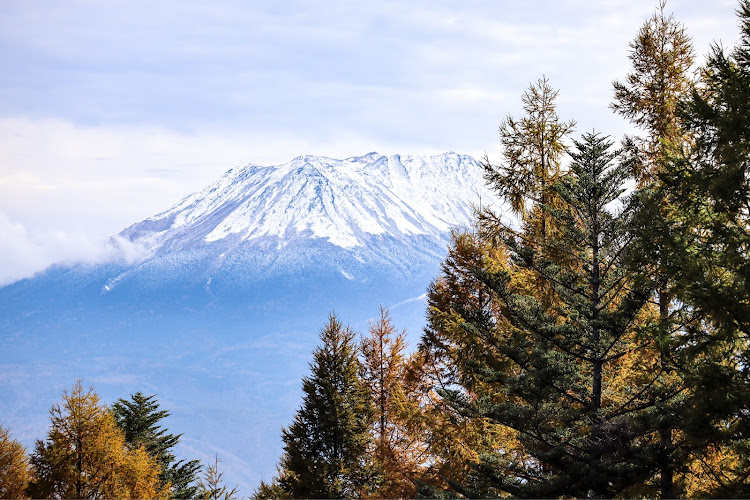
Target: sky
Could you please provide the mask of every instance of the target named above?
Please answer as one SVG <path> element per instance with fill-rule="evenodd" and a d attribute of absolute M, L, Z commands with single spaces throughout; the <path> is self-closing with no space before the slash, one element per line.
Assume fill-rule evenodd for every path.
<path fill-rule="evenodd" d="M 543 75 L 558 92 L 559 117 L 577 120 L 577 133 L 595 130 L 618 139 L 630 126 L 609 110 L 613 82 L 629 72 L 628 45 L 643 22 L 655 12 L 657 0 L 555 0 L 308 1 L 78 0 L 0 1 L 0 248 L 0 285 L 31 274 L 54 262 L 97 261 L 113 257 L 106 240 L 129 225 L 162 211 L 234 167 L 247 164 L 276 165 L 308 153 L 342 159 L 375 151 L 384 154 L 436 154 L 449 151 L 497 160 L 497 127 L 505 115 L 521 115 L 520 95 Z M 715 41 L 732 48 L 738 38 L 735 0 L 669 0 L 666 9 L 688 28 L 700 63 Z"/>

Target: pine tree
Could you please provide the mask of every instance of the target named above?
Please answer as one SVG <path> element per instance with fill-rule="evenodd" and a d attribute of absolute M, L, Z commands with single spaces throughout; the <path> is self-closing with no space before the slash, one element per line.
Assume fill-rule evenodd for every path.
<path fill-rule="evenodd" d="M 344 328 L 335 315 L 331 315 L 327 324 L 320 333 L 321 344 L 315 349 L 310 367 L 311 375 L 303 379 L 302 388 L 304 394 L 302 405 L 290 426 L 282 431 L 284 450 L 280 463 L 278 486 L 292 498 L 338 498 L 362 496 L 374 486 L 374 472 L 368 453 L 371 443 L 372 406 L 368 391 L 359 376 L 360 367 L 354 342 L 354 334 L 348 327 Z"/>
<path fill-rule="evenodd" d="M 641 487 L 656 471 L 655 448 L 649 437 L 654 412 L 676 395 L 653 374 L 658 371 L 658 351 L 651 340 L 639 338 L 638 326 L 649 316 L 647 281 L 623 264 L 629 250 L 630 203 L 620 198 L 630 168 L 605 138 L 587 133 L 576 146 L 569 174 L 562 177 L 553 187 L 560 200 L 559 206 L 539 205 L 556 227 L 555 238 L 537 239 L 534 227 L 518 231 L 506 227 L 497 238 L 504 247 L 467 261 L 468 293 L 450 293 L 451 276 L 445 282 L 447 286 L 431 289 L 431 326 L 458 347 L 450 351 L 458 382 L 440 392 L 460 415 L 491 422 L 498 428 L 511 430 L 494 450 L 481 450 L 475 472 L 457 489 L 468 496 L 507 493 L 522 497 L 573 496 L 616 496 Z M 621 212 L 612 214 L 607 208 L 619 199 L 624 206 Z M 551 293 L 541 292 L 535 283 L 546 282 Z"/>
<path fill-rule="evenodd" d="M 26 492 L 30 477 L 29 470 L 29 465 L 24 447 L 17 441 L 12 438 L 10 432 L 6 429 L 0 426 L 0 498 L 23 498 Z"/>
<path fill-rule="evenodd" d="M 120 399 L 112 405 L 112 411 L 118 426 L 124 433 L 126 442 L 134 447 L 142 446 L 151 456 L 155 458 L 161 467 L 160 480 L 162 486 L 170 485 L 172 493 L 171 498 L 195 498 L 197 494 L 197 487 L 195 483 L 200 465 L 199 461 L 195 460 L 188 461 L 176 459 L 172 449 L 179 443 L 181 435 L 168 434 L 167 430 L 157 424 L 171 414 L 167 410 L 158 410 L 159 406 L 155 395 L 146 397 L 139 392 L 131 396 L 130 400 Z"/>
<path fill-rule="evenodd" d="M 31 456 L 31 462 L 35 475 L 30 485 L 30 495 L 35 498 L 53 497 L 60 498 L 168 498 L 169 489 L 158 485 L 159 466 L 142 447 L 132 448 L 128 446 L 109 409 L 101 403 L 93 388 L 85 392 L 79 380 L 70 393 L 64 392 L 62 404 L 54 404 L 50 411 L 51 425 L 46 441 L 38 440 Z"/>

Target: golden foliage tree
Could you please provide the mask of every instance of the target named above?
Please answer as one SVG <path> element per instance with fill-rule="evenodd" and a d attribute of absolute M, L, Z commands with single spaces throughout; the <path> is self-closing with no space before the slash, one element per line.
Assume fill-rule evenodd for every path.
<path fill-rule="evenodd" d="M 501 150 L 504 158 L 504 163 L 494 166 L 486 155 L 482 163 L 487 181 L 499 194 L 507 199 L 513 212 L 521 216 L 527 223 L 536 219 L 537 233 L 542 238 L 546 238 L 548 231 L 548 218 L 545 213 L 538 210 L 539 205 L 554 204 L 557 198 L 551 188 L 562 172 L 562 161 L 566 151 L 565 139 L 572 131 L 575 125 L 574 121 L 562 122 L 556 111 L 557 91 L 552 88 L 546 78 L 541 78 L 522 95 L 524 115 L 520 118 L 515 118 L 510 115 L 503 120 L 499 128 Z"/>
<path fill-rule="evenodd" d="M 169 494 L 169 485 L 159 488 L 159 464 L 141 447 L 131 448 L 126 444 L 122 431 L 118 428 L 110 411 L 99 399 L 93 388 L 85 390 L 79 380 L 70 393 L 64 392 L 62 402 L 53 404 L 50 413 L 50 427 L 46 441 L 38 440 L 31 456 L 31 461 L 35 474 L 30 486 L 31 496 L 39 498 L 167 498 Z"/>
<path fill-rule="evenodd" d="M 373 403 L 373 420 L 374 424 L 373 457 L 380 476 L 380 483 L 375 494 L 383 498 L 394 498 L 413 497 L 416 493 L 414 478 L 419 477 L 420 459 L 424 454 L 424 446 L 421 440 L 412 434 L 409 423 L 420 410 L 413 396 L 417 386 L 408 379 L 407 366 L 407 359 L 404 352 L 407 346 L 405 331 L 398 333 L 392 323 L 388 311 L 381 307 L 378 318 L 370 324 L 368 336 L 363 336 L 360 343 L 361 357 L 361 376 L 370 393 Z"/>
<path fill-rule="evenodd" d="M 25 494 L 29 479 L 29 466 L 24 447 L 18 441 L 14 440 L 8 430 L 0 426 L 0 498 L 22 498 Z"/>

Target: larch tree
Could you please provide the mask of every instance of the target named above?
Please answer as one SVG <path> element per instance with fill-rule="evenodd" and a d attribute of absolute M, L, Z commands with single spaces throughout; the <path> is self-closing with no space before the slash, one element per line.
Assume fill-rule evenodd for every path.
<path fill-rule="evenodd" d="M 681 145 L 686 139 L 686 134 L 677 116 L 678 104 L 691 93 L 692 83 L 689 73 L 694 60 L 694 49 L 685 27 L 671 16 L 665 15 L 666 0 L 660 0 L 657 12 L 641 26 L 635 38 L 630 44 L 630 61 L 633 69 L 626 77 L 624 82 L 617 81 L 613 82 L 615 99 L 611 106 L 612 110 L 628 119 L 646 133 L 645 137 L 626 137 L 625 142 L 633 144 L 641 151 L 643 160 L 637 173 L 637 180 L 642 184 L 656 179 L 655 175 L 661 168 L 666 158 L 667 148 Z"/>
<path fill-rule="evenodd" d="M 0 425 L 0 498 L 6 499 L 15 498 L 21 498 L 25 497 L 30 477 L 29 464 L 24 447 L 17 440 L 13 439 L 9 431 Z"/>
<path fill-rule="evenodd" d="M 372 490 L 376 483 L 376 475 L 368 452 L 371 448 L 372 403 L 369 392 L 361 379 L 355 335 L 348 327 L 344 327 L 335 315 L 331 315 L 320 335 L 321 344 L 314 350 L 310 376 L 302 379 L 303 402 L 291 425 L 281 431 L 285 450 L 280 460 L 279 477 L 275 483 L 286 494 L 294 498 L 329 498 L 362 497 Z"/>
<path fill-rule="evenodd" d="M 487 182 L 502 196 L 508 201 L 513 212 L 521 216 L 527 222 L 534 218 L 538 221 L 538 235 L 543 238 L 548 234 L 547 219 L 544 213 L 536 213 L 534 208 L 538 205 L 554 204 L 555 195 L 550 189 L 562 171 L 562 162 L 566 149 L 564 140 L 572 131 L 575 125 L 575 121 L 561 122 L 556 110 L 557 91 L 552 88 L 546 78 L 541 78 L 536 84 L 532 84 L 522 96 L 524 115 L 519 119 L 508 115 L 499 126 L 500 142 L 504 162 L 494 166 L 486 155 L 482 162 Z"/>
<path fill-rule="evenodd" d="M 427 295 L 427 322 L 417 350 L 409 359 L 409 375 L 418 387 L 420 411 L 412 419 L 413 433 L 420 435 L 429 457 L 429 465 L 423 470 L 419 488 L 419 495 L 426 498 L 454 494 L 453 488 L 466 488 L 466 479 L 480 459 L 480 454 L 500 448 L 506 451 L 508 457 L 523 458 L 513 430 L 504 426 L 494 424 L 487 419 L 477 418 L 462 413 L 445 398 L 447 391 L 460 385 L 459 361 L 478 354 L 481 347 L 471 340 L 471 333 L 462 328 L 457 310 L 481 309 L 488 306 L 490 297 L 486 287 L 473 271 L 505 259 L 505 255 L 501 249 L 479 239 L 478 234 L 453 230 L 447 256 L 441 265 L 441 273 L 430 285 Z M 472 492 L 482 496 L 480 486 Z"/>
<path fill-rule="evenodd" d="M 373 462 L 379 473 L 379 482 L 376 495 L 382 498 L 405 498 L 414 497 L 425 445 L 410 431 L 410 421 L 419 410 L 413 394 L 417 390 L 407 374 L 407 359 L 404 352 L 407 346 L 405 331 L 397 333 L 387 310 L 381 307 L 379 315 L 370 325 L 368 334 L 360 339 L 361 363 L 361 376 L 373 403 Z"/>
<path fill-rule="evenodd" d="M 641 192 L 643 221 L 641 234 L 642 252 L 640 258 L 634 259 L 635 265 L 642 266 L 646 262 L 655 263 L 652 276 L 655 299 L 659 309 L 659 324 L 651 331 L 662 348 L 661 358 L 666 377 L 671 377 L 673 383 L 679 383 L 680 375 L 669 351 L 675 348 L 675 332 L 679 329 L 675 324 L 683 314 L 676 310 L 665 261 L 665 254 L 669 245 L 668 212 L 671 201 L 659 188 L 658 174 L 663 171 L 672 152 L 682 150 L 690 144 L 690 137 L 678 118 L 678 104 L 690 94 L 693 83 L 690 77 L 690 70 L 694 60 L 693 46 L 684 26 L 672 17 L 665 14 L 666 0 L 660 0 L 657 12 L 641 26 L 635 38 L 630 44 L 630 60 L 632 69 L 623 82 L 614 81 L 614 101 L 610 107 L 641 129 L 646 136 L 625 137 L 624 144 L 638 153 L 640 161 L 634 162 L 637 184 L 643 188 Z M 678 445 L 673 442 L 679 409 L 664 410 L 660 431 L 661 451 L 661 467 L 660 488 L 662 497 L 672 498 L 677 494 L 674 482 L 675 464 L 682 460 L 674 454 Z"/>
<path fill-rule="evenodd" d="M 32 498 L 169 498 L 169 488 L 160 486 L 159 479 L 160 466 L 142 447 L 130 448 L 109 409 L 101 402 L 93 389 L 85 390 L 79 380 L 69 394 L 66 390 L 61 404 L 55 403 L 50 410 L 50 428 L 46 441 L 38 440 L 31 457 L 34 476 L 29 489 Z"/>
<path fill-rule="evenodd" d="M 197 494 L 197 487 L 195 483 L 200 466 L 199 460 L 177 460 L 173 452 L 174 447 L 178 444 L 181 436 L 168 433 L 167 429 L 158 424 L 171 413 L 160 409 L 155 395 L 145 396 L 139 392 L 131 396 L 129 400 L 120 399 L 112 405 L 112 411 L 118 426 L 123 431 L 126 442 L 133 448 L 141 446 L 158 462 L 161 468 L 160 481 L 162 486 L 170 485 L 172 498 L 195 498 Z"/>

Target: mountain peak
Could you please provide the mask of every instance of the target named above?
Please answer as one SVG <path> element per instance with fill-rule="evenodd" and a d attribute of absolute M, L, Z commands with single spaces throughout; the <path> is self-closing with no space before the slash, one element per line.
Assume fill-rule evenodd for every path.
<path fill-rule="evenodd" d="M 283 165 L 271 166 L 250 165 L 233 169 L 201 191 L 187 197 L 170 209 L 125 229 L 120 236 L 147 248 L 152 255 L 166 249 L 179 250 L 220 243 L 252 242 L 271 237 L 286 241 L 299 238 L 322 239 L 341 248 L 352 249 L 366 245 L 372 236 L 398 238 L 417 235 L 443 239 L 451 227 L 471 221 L 471 203 L 478 199 L 493 199 L 493 195 L 485 188 L 480 167 L 473 158 L 451 152 L 432 156 L 386 156 L 372 152 L 366 155 L 342 160 L 310 155 L 300 156 Z"/>

